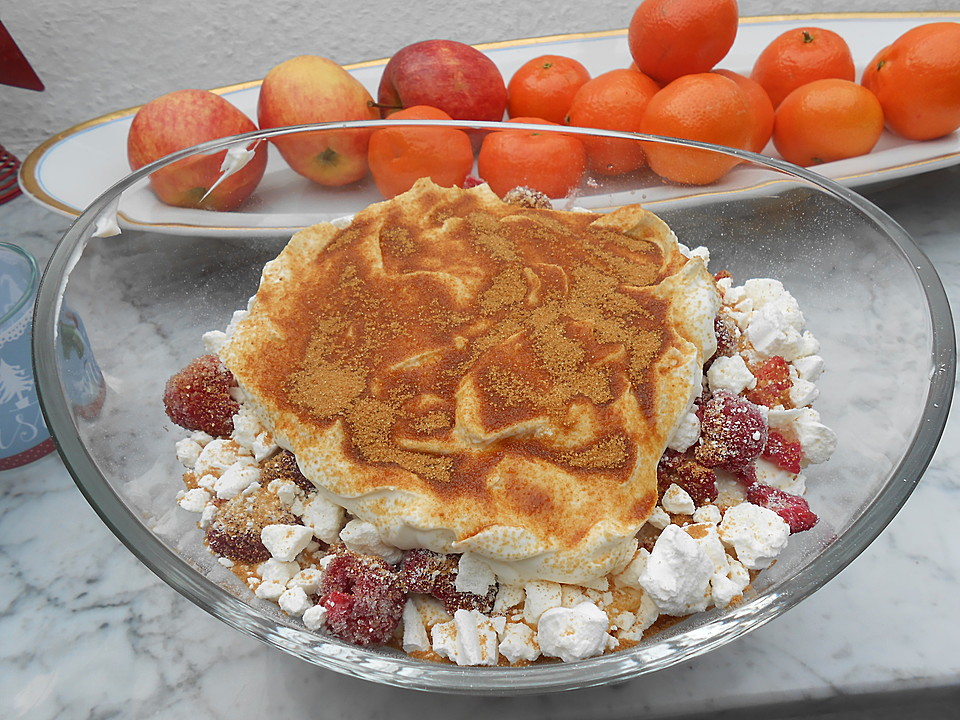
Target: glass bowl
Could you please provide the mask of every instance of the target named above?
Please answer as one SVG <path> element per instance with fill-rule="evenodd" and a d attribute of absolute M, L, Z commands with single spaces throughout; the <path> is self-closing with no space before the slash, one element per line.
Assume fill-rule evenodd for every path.
<path fill-rule="evenodd" d="M 183 435 L 166 418 L 161 400 L 166 379 L 203 351 L 201 335 L 223 327 L 256 290 L 262 265 L 278 253 L 296 228 L 350 214 L 381 198 L 369 177 L 345 187 L 323 188 L 290 171 L 272 145 L 264 179 L 239 211 L 217 212 L 165 206 L 149 190 L 148 178 L 171 163 L 290 134 L 370 131 L 391 120 L 270 130 L 207 143 L 142 168 L 104 193 L 76 220 L 57 247 L 41 282 L 35 317 L 34 354 L 39 391 L 48 426 L 77 485 L 105 523 L 136 556 L 174 589 L 229 625 L 308 662 L 349 675 L 401 687 L 441 692 L 507 694 L 561 690 L 616 682 L 671 666 L 720 646 L 772 620 L 824 585 L 876 538 L 909 496 L 933 455 L 947 417 L 955 375 L 955 340 L 949 307 L 937 273 L 907 234 L 888 216 L 856 194 L 813 173 L 750 153 L 661 138 L 538 125 L 540 133 L 564 132 L 587 140 L 614 139 L 628 146 L 643 142 L 733 157 L 740 163 L 722 179 L 707 186 L 672 185 L 646 169 L 613 177 L 589 172 L 555 207 L 605 212 L 624 204 L 641 203 L 667 221 L 684 245 L 709 247 L 711 271 L 729 270 L 735 278 L 777 277 L 798 300 L 827 364 L 816 407 L 840 440 L 829 462 L 807 468 L 807 498 L 822 519 L 812 530 L 794 535 L 778 562 L 757 576 L 748 595 L 737 606 L 695 614 L 624 650 L 572 663 L 545 663 L 522 667 L 466 667 L 421 661 L 389 649 L 365 649 L 305 630 L 301 622 L 255 596 L 206 549 L 195 516 L 176 507 L 181 471 L 173 445 Z M 83 319 L 92 363 L 71 363 L 65 348 L 64 313 Z M 75 398 L 85 372 L 104 379 L 105 391 L 92 409 Z M 410 121 L 409 125 L 465 127 L 478 141 L 501 124 Z M 123 233 L 109 234 L 117 218 Z"/>

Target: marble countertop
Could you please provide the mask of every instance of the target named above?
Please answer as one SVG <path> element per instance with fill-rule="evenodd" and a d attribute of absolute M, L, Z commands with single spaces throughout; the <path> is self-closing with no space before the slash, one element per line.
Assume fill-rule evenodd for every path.
<path fill-rule="evenodd" d="M 565 718 L 690 717 L 710 712 L 713 717 L 955 718 L 960 702 L 960 629 L 956 598 L 960 590 L 960 560 L 951 523 L 930 520 L 955 517 L 960 509 L 960 420 L 954 413 L 928 472 L 901 512 L 865 552 L 821 590 L 776 621 L 697 660 L 620 685 L 559 694 L 508 698 L 452 697 L 392 689 L 318 669 L 234 631 L 191 604 L 141 565 L 99 521 L 56 456 L 0 475 L 0 716 L 8 718 L 254 718 L 269 717 L 378 718 L 450 717 Z M 937 266 L 952 302 L 960 305 L 960 168 L 953 167 L 865 192 L 867 196 L 903 225 Z M 20 197 L 0 207 L 0 239 L 26 246 L 43 263 L 70 222 Z"/>

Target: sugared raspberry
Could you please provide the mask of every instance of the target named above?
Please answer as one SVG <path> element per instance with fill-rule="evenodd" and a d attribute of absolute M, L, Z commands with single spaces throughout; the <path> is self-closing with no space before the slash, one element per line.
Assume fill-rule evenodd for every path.
<path fill-rule="evenodd" d="M 701 418 L 701 443 L 695 450 L 696 460 L 705 466 L 734 472 L 748 465 L 758 457 L 766 444 L 768 431 L 766 420 L 759 407 L 738 395 L 726 391 L 718 390 L 702 405 Z"/>
<path fill-rule="evenodd" d="M 444 556 L 423 548 L 409 550 L 404 556 L 400 565 L 400 574 L 403 587 L 409 592 L 424 594 L 432 594 L 438 575 L 444 572 L 450 572 L 451 568 Z"/>
<path fill-rule="evenodd" d="M 230 389 L 237 386 L 236 380 L 230 371 L 226 369 L 216 355 L 205 355 L 194 360 L 167 381 L 163 397 L 166 413 L 173 422 L 189 430 L 200 430 L 217 437 L 227 437 L 233 432 L 233 415 L 239 410 L 239 403 L 230 396 Z"/>
<path fill-rule="evenodd" d="M 503 200 L 508 204 L 514 205 L 525 208 L 529 208 L 552 209 L 552 204 L 548 196 L 541 192 L 525 186 L 519 186 L 510 190 L 504 195 Z"/>
<path fill-rule="evenodd" d="M 469 189 L 483 184 L 484 180 L 472 175 L 468 175 L 465 179 L 463 183 L 463 189 Z"/>
<path fill-rule="evenodd" d="M 757 472 L 756 465 L 753 463 L 746 465 L 731 472 L 744 487 L 748 487 L 757 482 Z"/>
<path fill-rule="evenodd" d="M 778 405 L 791 408 L 790 391 L 793 383 L 790 377 L 789 366 L 782 356 L 774 356 L 758 367 L 750 368 L 757 381 L 756 387 L 746 392 L 745 396 L 753 403 L 770 407 Z"/>
<path fill-rule="evenodd" d="M 287 480 L 296 484 L 306 492 L 312 492 L 316 491 L 316 486 L 303 475 L 298 466 L 294 454 L 286 450 L 281 450 L 275 455 L 261 463 L 261 484 L 265 486 L 274 480 L 280 479 Z"/>
<path fill-rule="evenodd" d="M 809 505 L 805 499 L 799 496 L 791 494 L 777 488 L 759 483 L 755 483 L 747 488 L 746 495 L 748 502 L 764 507 L 775 512 L 789 525 L 791 534 L 811 529 L 816 525 L 819 519 L 817 515 L 810 510 Z"/>
<path fill-rule="evenodd" d="M 735 322 L 726 313 L 722 312 L 717 314 L 714 321 L 714 326 L 717 342 L 717 350 L 712 359 L 718 357 L 732 357 L 737 354 L 740 332 Z"/>
<path fill-rule="evenodd" d="M 406 594 L 400 585 L 398 573 L 384 560 L 378 556 L 366 555 L 340 550 L 328 564 L 323 573 L 319 589 L 320 603 L 327 611 L 325 623 L 331 634 L 345 641 L 362 646 L 385 645 L 392 637 L 401 620 Z"/>
<path fill-rule="evenodd" d="M 671 484 L 676 484 L 689 494 L 698 507 L 714 501 L 718 495 L 718 490 L 715 472 L 701 464 L 691 457 L 668 449 L 661 458 L 657 470 L 659 495 L 662 496 Z"/>
<path fill-rule="evenodd" d="M 261 540 L 261 531 L 266 525 L 277 524 L 293 525 L 301 523 L 280 501 L 276 494 L 262 487 L 250 493 L 238 495 L 222 503 L 218 508 L 213 521 L 206 530 L 206 540 L 211 550 L 219 555 L 241 563 L 260 563 L 272 557 Z"/>
<path fill-rule="evenodd" d="M 496 597 L 497 589 L 494 585 L 487 594 L 483 596 L 468 592 L 464 592 L 456 590 L 456 578 L 458 570 L 459 555 L 443 555 L 424 549 L 415 549 L 406 553 L 400 567 L 401 582 L 406 591 L 432 595 L 442 602 L 446 611 L 452 615 L 459 609 L 475 610 L 485 613 L 491 612 Z"/>
<path fill-rule="evenodd" d="M 801 472 L 802 447 L 799 443 L 789 441 L 780 434 L 771 430 L 768 435 L 768 440 L 761 457 L 773 463 L 783 469 L 796 474 Z"/>

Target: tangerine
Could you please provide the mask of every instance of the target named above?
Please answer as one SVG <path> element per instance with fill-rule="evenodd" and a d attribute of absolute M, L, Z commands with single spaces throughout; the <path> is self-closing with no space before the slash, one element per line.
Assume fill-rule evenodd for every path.
<path fill-rule="evenodd" d="M 483 140 L 478 157 L 478 174 L 500 198 L 516 187 L 527 187 L 543 193 L 551 198 L 562 198 L 578 185 L 586 166 L 586 151 L 582 142 L 576 137 L 560 132 L 547 132 L 537 129 L 522 129 L 491 132 Z M 508 122 L 520 124 L 531 123 L 549 125 L 558 125 L 539 118 L 526 118 L 513 118 Z"/>
<path fill-rule="evenodd" d="M 445 187 L 462 186 L 473 165 L 472 143 L 466 132 L 450 127 L 407 126 L 394 128 L 388 127 L 375 130 L 371 135 L 368 150 L 368 162 L 374 182 L 383 196 L 389 199 L 410 189 L 417 180 L 428 176 L 437 184 Z M 391 114 L 389 119 L 398 121 L 406 119 L 451 120 L 451 116 L 439 109 L 428 106 L 413 106 Z"/>
<path fill-rule="evenodd" d="M 590 72 L 578 61 L 568 57 L 553 55 L 543 55 L 529 61 L 520 67 L 512 76 L 508 85 L 508 117 L 535 117 L 559 124 L 564 122 L 573 97 L 582 85 L 590 80 Z"/>
<path fill-rule="evenodd" d="M 828 78 L 840 78 L 851 81 L 855 79 L 855 67 L 849 47 L 841 36 L 830 30 L 813 27 L 805 27 L 786 31 L 773 40 L 759 55 L 752 70 L 751 78 L 766 89 L 775 109 L 791 91 L 812 81 Z"/>
<path fill-rule="evenodd" d="M 868 89 L 854 82 L 842 79 L 829 78 L 809 83 L 791 92 L 777 108 L 773 137 L 774 145 L 784 159 L 797 165 L 808 166 L 862 155 L 871 151 L 880 137 L 884 124 L 883 110 L 876 96 Z"/>
<path fill-rule="evenodd" d="M 736 0 L 644 0 L 636 9 L 629 25 L 628 42 L 631 55 L 640 70 L 663 85 L 683 75 L 707 72 L 726 56 L 733 44 L 738 30 L 738 8 Z"/>
<path fill-rule="evenodd" d="M 887 126 L 899 135 L 912 140 L 934 139 L 950 133 L 960 127 L 960 22 L 936 22 L 910 29 L 878 54 L 865 69 L 861 83 L 875 94 L 883 109 Z"/>
<path fill-rule="evenodd" d="M 759 153 L 763 150 L 771 138 L 774 124 L 774 108 L 766 91 L 756 82 L 750 78 L 729 70 L 720 69 L 712 71 L 736 82 L 743 92 L 751 108 L 752 121 L 751 126 L 753 130 L 750 141 L 746 149 Z"/>
<path fill-rule="evenodd" d="M 632 132 L 638 131 L 648 102 L 660 90 L 660 86 L 643 72 L 630 69 L 615 69 L 597 76 L 586 83 L 578 90 L 570 106 L 566 123 L 573 126 Z M 630 140 L 593 137 L 583 137 L 583 143 L 586 147 L 590 169 L 602 175 L 615 175 L 639 169 L 647 163 L 641 144 Z"/>
<path fill-rule="evenodd" d="M 641 132 L 747 149 L 753 134 L 751 107 L 744 93 L 735 81 L 718 73 L 708 72 L 683 76 L 664 87 L 648 104 L 640 128 Z M 709 150 L 674 146 L 665 143 L 643 142 L 650 166 L 662 178 L 678 183 L 702 185 L 718 180 L 739 162 L 738 158 Z"/>

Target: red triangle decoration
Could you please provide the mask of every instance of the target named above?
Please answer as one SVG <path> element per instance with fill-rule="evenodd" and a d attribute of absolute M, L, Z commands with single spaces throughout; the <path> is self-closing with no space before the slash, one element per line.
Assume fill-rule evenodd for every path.
<path fill-rule="evenodd" d="M 0 83 L 16 87 L 39 91 L 44 90 L 44 85 L 2 23 L 0 21 Z"/>

